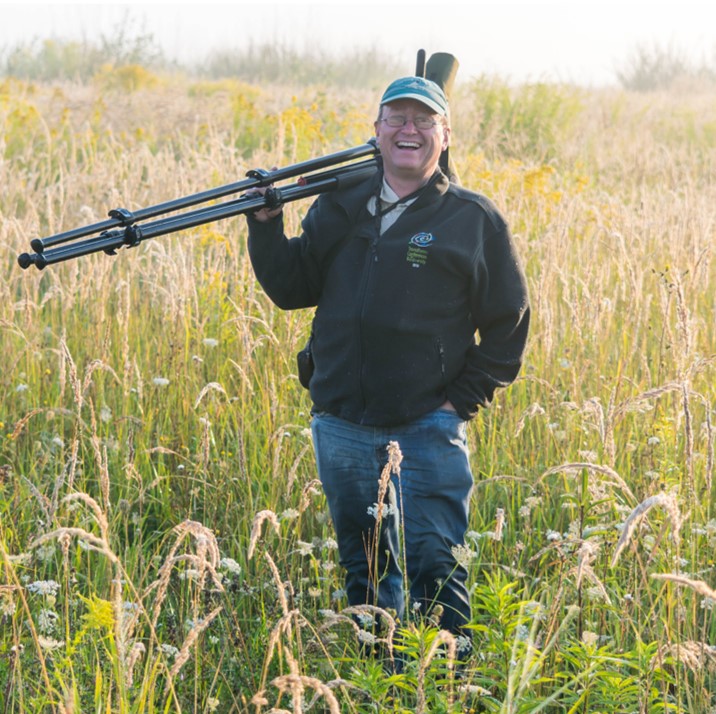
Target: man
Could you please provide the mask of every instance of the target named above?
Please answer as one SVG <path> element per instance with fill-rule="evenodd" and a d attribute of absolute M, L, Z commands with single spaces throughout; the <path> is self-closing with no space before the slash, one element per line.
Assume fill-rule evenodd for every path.
<path fill-rule="evenodd" d="M 336 531 L 341 563 L 346 568 L 346 591 L 350 605 L 369 603 L 393 609 L 405 623 L 404 568 L 410 585 L 410 611 L 425 614 L 441 604 L 441 627 L 469 638 L 470 607 L 466 569 L 456 561 L 453 548 L 463 544 L 473 483 L 466 440 L 466 423 L 491 402 L 495 389 L 509 385 L 518 374 L 528 331 L 529 311 L 525 282 L 508 229 L 495 207 L 485 198 L 451 183 L 439 168 L 439 159 L 451 139 L 447 100 L 439 85 L 418 76 L 398 79 L 385 90 L 374 126 L 382 167 L 373 179 L 318 197 L 302 222 L 302 235 L 288 240 L 284 235 L 280 209 L 263 209 L 248 217 L 250 257 L 259 282 L 278 307 L 292 309 L 316 306 L 312 344 L 315 371 L 310 381 L 313 438 L 319 473 Z M 378 482 L 390 442 L 397 442 L 404 458 L 378 514 Z"/>

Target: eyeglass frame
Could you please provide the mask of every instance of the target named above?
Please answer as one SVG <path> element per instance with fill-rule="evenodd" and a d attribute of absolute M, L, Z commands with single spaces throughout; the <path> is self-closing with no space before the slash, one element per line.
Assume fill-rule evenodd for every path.
<path fill-rule="evenodd" d="M 441 125 L 444 123 L 441 117 L 435 119 L 425 116 L 420 116 L 409 118 L 401 114 L 392 114 L 387 117 L 380 117 L 379 121 L 383 122 L 391 128 L 402 128 L 410 121 L 416 129 L 423 131 L 428 131 L 437 125 Z M 402 118 L 402 122 L 398 124 L 391 124 L 391 120 L 395 121 Z M 424 122 L 430 122 L 430 125 L 421 126 L 419 125 Z"/>

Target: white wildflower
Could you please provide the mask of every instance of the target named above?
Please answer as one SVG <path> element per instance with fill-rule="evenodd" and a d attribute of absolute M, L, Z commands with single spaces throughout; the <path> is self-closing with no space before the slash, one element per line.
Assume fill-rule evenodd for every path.
<path fill-rule="evenodd" d="M 372 628 L 375 624 L 375 619 L 372 614 L 368 613 L 357 613 L 356 618 L 360 624 L 364 628 Z"/>
<path fill-rule="evenodd" d="M 217 710 L 220 704 L 220 700 L 215 697 L 208 697 L 206 704 L 206 710 L 209 712 L 213 712 Z"/>
<path fill-rule="evenodd" d="M 208 347 L 212 348 L 217 346 L 219 343 L 218 339 L 212 338 L 204 338 L 203 340 L 203 344 Z"/>
<path fill-rule="evenodd" d="M 309 543 L 304 541 L 299 540 L 297 543 L 297 551 L 300 555 L 305 556 L 311 555 L 314 547 L 313 543 Z"/>
<path fill-rule="evenodd" d="M 588 450 L 579 450 L 578 453 L 581 459 L 588 462 L 595 463 L 598 461 L 598 456 L 597 452 Z"/>
<path fill-rule="evenodd" d="M 377 642 L 377 638 L 371 633 L 367 631 L 363 630 L 359 630 L 357 633 L 358 640 L 362 643 L 372 645 Z"/>
<path fill-rule="evenodd" d="M 388 516 L 395 515 L 397 512 L 395 507 L 391 504 L 382 503 L 382 517 L 384 518 Z M 373 506 L 369 506 L 367 509 L 367 513 L 377 519 L 378 517 L 378 504 L 374 502 Z"/>
<path fill-rule="evenodd" d="M 169 379 L 162 377 L 156 377 L 153 379 L 153 383 L 155 386 L 162 387 L 167 386 L 169 383 Z"/>
<path fill-rule="evenodd" d="M 220 567 L 225 569 L 231 573 L 237 575 L 241 575 L 242 571 L 241 566 L 235 560 L 231 558 L 225 557 L 220 560 Z"/>
<path fill-rule="evenodd" d="M 179 577 L 181 580 L 192 581 L 198 581 L 200 574 L 198 570 L 192 568 L 188 568 L 184 571 L 179 573 Z"/>
<path fill-rule="evenodd" d="M 37 624 L 38 630 L 44 634 L 48 634 L 54 631 L 60 616 L 52 610 L 47 609 L 43 609 L 39 612 Z"/>
<path fill-rule="evenodd" d="M 112 411 L 109 407 L 105 405 L 100 410 L 100 414 L 99 414 L 101 422 L 107 423 L 111 421 L 112 417 Z"/>
<path fill-rule="evenodd" d="M 334 538 L 326 538 L 322 544 L 322 548 L 329 550 L 336 550 L 338 547 L 338 545 Z"/>
<path fill-rule="evenodd" d="M 589 631 L 585 630 L 582 634 L 582 642 L 588 647 L 592 647 L 597 645 L 599 637 L 596 633 Z"/>
<path fill-rule="evenodd" d="M 647 443 L 648 445 L 653 446 L 660 444 L 660 438 L 657 436 L 652 436 L 648 438 Z"/>
<path fill-rule="evenodd" d="M 290 508 L 285 510 L 281 513 L 280 518 L 282 520 L 293 520 L 297 518 L 300 514 L 298 510 L 294 508 Z"/>
<path fill-rule="evenodd" d="M 21 383 L 16 386 L 15 390 L 17 393 L 21 393 L 29 390 L 29 386 L 27 384 Z"/>
<path fill-rule="evenodd" d="M 34 552 L 36 559 L 41 562 L 45 563 L 52 559 L 56 552 L 56 541 L 51 541 L 37 547 Z"/>
<path fill-rule="evenodd" d="M 43 650 L 50 651 L 58 649 L 64 647 L 65 642 L 51 638 L 40 635 L 38 637 L 38 642 L 40 646 Z"/>
<path fill-rule="evenodd" d="M 456 646 L 458 652 L 465 652 L 469 651 L 472 647 L 472 642 L 470 638 L 463 635 L 456 637 Z"/>
<path fill-rule="evenodd" d="M 27 590 L 32 593 L 47 596 L 55 596 L 60 588 L 60 583 L 53 580 L 48 580 L 44 581 L 34 581 L 26 586 Z"/>
<path fill-rule="evenodd" d="M 585 589 L 584 594 L 586 599 L 592 601 L 600 601 L 605 599 L 605 594 L 603 590 L 597 586 L 596 586 Z"/>
<path fill-rule="evenodd" d="M 519 624 L 515 629 L 515 639 L 521 642 L 525 642 L 528 640 L 530 631 L 528 627 L 523 624 Z"/>
<path fill-rule="evenodd" d="M 16 604 L 10 593 L 4 592 L 0 594 L 0 616 L 6 616 L 11 617 L 16 611 Z"/>
<path fill-rule="evenodd" d="M 562 541 L 562 534 L 557 531 L 549 529 L 546 535 L 547 541 L 551 542 Z"/>
<path fill-rule="evenodd" d="M 492 697 L 492 692 L 478 685 L 470 684 L 461 684 L 458 689 L 461 693 L 465 693 L 474 696 L 488 697 Z"/>
<path fill-rule="evenodd" d="M 529 616 L 535 616 L 539 615 L 542 611 L 542 606 L 540 602 L 532 600 L 525 603 L 524 608 L 524 612 Z"/>
<path fill-rule="evenodd" d="M 477 553 L 465 545 L 456 545 L 451 548 L 451 552 L 457 563 L 465 569 L 469 568 L 473 560 L 477 557 Z"/>
<path fill-rule="evenodd" d="M 161 644 L 160 648 L 164 655 L 169 658 L 176 658 L 179 653 L 179 649 L 174 646 L 169 644 Z"/>

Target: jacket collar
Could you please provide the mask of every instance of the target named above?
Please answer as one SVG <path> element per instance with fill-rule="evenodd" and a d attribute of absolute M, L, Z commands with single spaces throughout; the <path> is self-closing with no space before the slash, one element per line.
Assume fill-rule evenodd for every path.
<path fill-rule="evenodd" d="M 351 215 L 356 215 L 356 211 L 363 208 L 371 197 L 378 194 L 382 186 L 383 173 L 381 169 L 364 181 L 343 191 L 339 191 L 334 194 L 334 201 Z M 440 199 L 447 191 L 449 187 L 449 178 L 438 169 L 438 179 L 420 195 L 416 203 L 423 205 L 427 205 Z"/>

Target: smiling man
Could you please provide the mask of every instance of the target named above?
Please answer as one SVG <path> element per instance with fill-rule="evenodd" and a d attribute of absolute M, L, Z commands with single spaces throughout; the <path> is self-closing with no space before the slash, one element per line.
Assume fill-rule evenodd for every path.
<path fill-rule="evenodd" d="M 274 302 L 285 310 L 316 306 L 312 336 L 314 371 L 309 384 L 313 406 L 311 423 L 318 469 L 337 535 L 341 563 L 346 569 L 346 594 L 351 605 L 369 603 L 394 610 L 403 622 L 407 612 L 425 615 L 440 604 L 441 626 L 457 635 L 467 656 L 471 613 L 465 565 L 455 558 L 467 530 L 473 481 L 466 436 L 466 424 L 491 403 L 495 389 L 509 385 L 519 373 L 530 321 L 526 284 L 507 225 L 490 200 L 450 182 L 438 163 L 450 140 L 448 101 L 439 85 L 421 77 L 398 78 L 384 92 L 375 126 L 382 170 L 360 184 L 318 197 L 304 218 L 300 237 L 286 238 L 280 209 L 259 211 L 248 219 L 250 256 L 258 280 Z M 394 474 L 383 505 L 382 518 L 377 519 L 378 483 L 392 441 L 398 443 L 403 456 L 399 474 Z M 404 593 L 405 574 L 410 593 Z"/>

